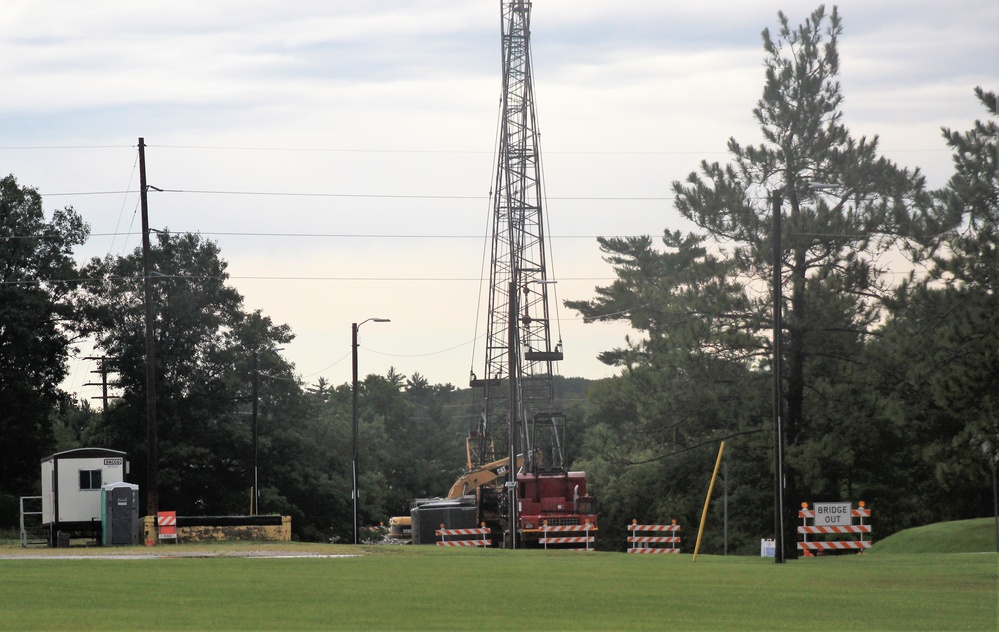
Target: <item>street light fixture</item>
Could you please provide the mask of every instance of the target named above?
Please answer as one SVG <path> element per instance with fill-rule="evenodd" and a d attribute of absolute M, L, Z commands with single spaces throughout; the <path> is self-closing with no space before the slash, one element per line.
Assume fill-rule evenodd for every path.
<path fill-rule="evenodd" d="M 361 322 L 352 324 L 352 489 L 353 511 L 353 541 L 355 545 L 359 543 L 358 536 L 358 501 L 359 489 L 358 482 L 359 478 L 358 467 L 358 328 L 367 322 L 390 322 L 390 319 L 380 318 L 369 318 Z"/>

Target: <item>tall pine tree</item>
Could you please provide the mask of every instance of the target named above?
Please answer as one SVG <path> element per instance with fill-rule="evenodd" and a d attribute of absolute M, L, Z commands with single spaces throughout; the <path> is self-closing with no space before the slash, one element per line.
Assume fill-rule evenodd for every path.
<path fill-rule="evenodd" d="M 772 273 L 772 208 L 783 214 L 781 277 L 789 301 L 779 306 L 784 312 L 782 392 L 786 403 L 783 424 L 787 446 L 786 557 L 794 556 L 793 509 L 808 490 L 799 487 L 797 473 L 807 443 L 822 440 L 811 424 L 817 412 L 849 403 L 824 387 L 836 384 L 836 373 L 846 369 L 882 313 L 882 301 L 892 290 L 891 255 L 913 230 L 913 220 L 924 214 L 929 202 L 919 170 L 911 172 L 878 155 L 878 137 L 853 139 L 842 121 L 838 43 L 843 27 L 836 8 L 829 15 L 821 5 L 798 27 L 792 28 L 787 17 L 780 12 L 778 32 L 763 31 L 766 73 L 763 94 L 754 111 L 765 142 L 747 147 L 730 138 L 728 147 L 734 161 L 727 166 L 702 161 L 700 173 L 690 173 L 685 183 L 673 182 L 677 210 L 721 242 L 732 245 L 734 258 L 745 277 L 766 284 Z M 768 303 L 768 293 L 757 299 Z"/>

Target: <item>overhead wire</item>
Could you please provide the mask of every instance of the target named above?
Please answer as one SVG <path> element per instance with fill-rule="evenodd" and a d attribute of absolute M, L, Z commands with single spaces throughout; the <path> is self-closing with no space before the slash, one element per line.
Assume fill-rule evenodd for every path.
<path fill-rule="evenodd" d="M 338 233 L 299 233 L 265 232 L 217 231 L 181 230 L 168 231 L 175 234 L 196 234 L 209 237 L 256 237 L 279 238 L 321 238 L 344 239 L 429 239 L 482 240 L 484 235 L 442 234 L 412 234 Z M 590 239 L 624 237 L 624 235 L 553 235 L 548 239 L 563 240 Z M 89 233 L 88 238 L 106 237 L 135 236 L 141 233 L 131 231 L 131 224 L 128 232 Z M 45 235 L 35 234 L 17 235 L 0 236 L 0 239 L 43 239 Z"/>
<path fill-rule="evenodd" d="M 118 233 L 128 196 L 127 194 L 122 197 L 122 205 L 114 228 L 115 235 L 108 249 L 110 255 L 114 248 L 115 239 L 117 239 Z M 135 217 L 139 207 L 140 199 L 137 197 L 131 220 L 129 224 L 129 233 L 126 234 L 122 248 L 122 254 L 124 254 L 124 250 L 127 246 L 127 236 L 130 232 L 134 224 Z M 128 183 L 126 187 L 126 191 L 131 190 L 131 186 L 134 179 L 135 173 L 138 167 L 139 159 L 138 152 L 136 152 L 134 157 L 133 164 Z"/>
<path fill-rule="evenodd" d="M 487 277 L 486 272 L 491 250 L 493 217 L 494 216 L 498 184 L 499 153 L 502 123 L 503 119 L 503 99 L 501 94 L 498 100 L 494 136 L 491 171 L 489 175 L 490 181 L 487 209 L 485 215 L 485 225 L 481 236 L 483 245 L 480 265 L 479 284 L 477 293 L 476 310 L 473 329 L 473 341 L 479 338 L 479 325 L 482 313 L 483 296 Z M 473 346 L 470 361 L 469 375 L 474 375 L 476 356 L 476 347 Z"/>
<path fill-rule="evenodd" d="M 156 274 L 154 279 L 213 280 L 251 280 L 274 281 L 320 281 L 393 282 L 482 282 L 482 277 L 371 277 L 349 276 L 292 276 L 270 275 L 228 275 L 224 277 L 209 275 L 178 275 Z M 14 281 L 0 281 L 0 285 L 33 285 L 41 283 L 60 284 L 83 284 L 103 281 L 130 282 L 140 282 L 142 277 L 103 277 L 99 280 L 86 278 L 58 279 Z M 611 281 L 616 277 L 569 277 L 562 280 L 569 281 Z"/>
<path fill-rule="evenodd" d="M 330 192 L 247 191 L 231 190 L 181 189 L 170 189 L 164 188 L 157 192 L 177 194 L 250 196 L 265 197 L 300 197 L 362 199 L 404 199 L 427 200 L 477 200 L 490 199 L 490 195 L 397 194 L 342 193 Z M 562 201 L 666 201 L 675 200 L 674 196 L 551 196 L 547 199 Z M 44 197 L 53 197 L 115 195 L 139 193 L 135 190 L 108 190 L 102 191 L 54 192 L 39 192 Z"/>
<path fill-rule="evenodd" d="M 194 195 L 345 198 L 370 199 L 485 200 L 492 206 L 495 193 L 491 189 L 488 196 L 474 195 L 380 194 L 322 192 L 253 191 L 165 188 L 160 191 L 166 194 Z M 113 251 L 119 237 L 124 237 L 122 255 L 127 247 L 127 236 L 136 234 L 133 230 L 138 211 L 138 198 L 127 231 L 119 231 L 129 195 L 139 192 L 132 189 L 138 157 L 137 152 L 127 185 L 123 190 L 63 191 L 42 194 L 51 197 L 123 195 L 114 232 L 91 236 L 112 236 L 109 253 Z M 232 280 L 315 281 L 392 281 L 459 282 L 478 280 L 481 289 L 485 280 L 481 274 L 477 279 L 455 277 L 433 278 L 398 277 L 304 277 L 260 276 L 228 276 Z M 342 235 L 295 233 L 250 233 L 220 232 L 207 235 L 283 237 L 315 237 L 413 239 L 450 239 L 483 238 L 479 235 Z M 626 196 L 581 197 L 577 196 L 549 197 L 545 191 L 545 200 L 592 201 L 662 201 L 670 198 L 657 198 Z M 312 151 L 342 151 L 346 153 L 483 153 L 462 151 L 385 150 L 319 150 Z M 38 147 L 34 149 L 84 149 L 136 147 L 133 145 L 58 146 Z M 595 239 L 597 236 L 581 235 L 553 236 L 548 222 L 548 239 Z M 244 148 L 230 147 L 223 149 L 237 150 L 309 151 L 303 148 Z M 151 147 L 170 147 L 188 149 L 200 148 L 196 146 L 179 146 L 151 145 Z M 61 283 L 83 283 L 84 278 L 55 281 Z M 495 147 L 492 153 L 494 162 L 493 177 L 498 153 Z M 472 343 L 478 336 L 478 313 Z M 488 252 L 488 229 L 484 243 L 484 253 Z M 623 154 L 636 152 L 597 152 L 595 153 Z M 586 152 L 551 152 L 556 153 L 590 153 Z M 499 143 L 498 132 L 493 143 Z M 169 278 L 196 278 L 174 276 Z M 465 346 L 467 342 L 452 348 Z M 444 351 L 423 355 L 433 355 Z M 592 281 L 601 279 L 587 278 Z"/>
<path fill-rule="evenodd" d="M 462 149 L 423 149 L 377 148 L 313 147 L 299 147 L 215 145 L 165 144 L 147 144 L 146 148 L 223 151 L 326 153 L 387 154 L 486 154 L 486 150 Z M 552 155 L 607 155 L 611 156 L 628 155 L 646 156 L 697 155 L 712 155 L 729 154 L 728 150 L 573 150 L 562 150 L 554 149 L 545 152 Z M 135 148 L 136 144 L 122 145 L 109 145 L 95 144 L 93 145 L 0 145 L 0 150 L 21 151 L 111 149 Z M 949 148 L 882 148 L 883 153 L 950 153 Z"/>
<path fill-rule="evenodd" d="M 561 328 L 557 284 L 558 276 L 555 271 L 555 261 L 550 220 L 550 215 L 548 211 L 547 179 L 545 175 L 544 162 L 544 153 L 538 149 L 538 158 L 539 175 L 541 187 L 543 228 L 547 237 L 549 255 L 547 259 L 548 267 L 551 271 L 551 277 L 555 282 L 552 286 L 552 292 L 554 301 L 556 334 L 560 345 L 563 339 Z M 542 287 L 542 292 L 547 293 L 547 288 Z M 530 71 L 533 77 L 533 66 Z M 556 371 L 558 365 L 554 364 Z"/>

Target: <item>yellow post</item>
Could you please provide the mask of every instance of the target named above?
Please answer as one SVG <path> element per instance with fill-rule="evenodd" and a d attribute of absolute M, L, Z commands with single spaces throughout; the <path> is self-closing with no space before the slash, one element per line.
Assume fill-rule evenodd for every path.
<path fill-rule="evenodd" d="M 718 454 L 711 479 L 703 510 L 699 528 L 692 561 L 696 561 L 706 520 L 708 509 L 713 488 L 715 482 L 722 458 L 724 449 L 724 442 L 721 442 Z"/>

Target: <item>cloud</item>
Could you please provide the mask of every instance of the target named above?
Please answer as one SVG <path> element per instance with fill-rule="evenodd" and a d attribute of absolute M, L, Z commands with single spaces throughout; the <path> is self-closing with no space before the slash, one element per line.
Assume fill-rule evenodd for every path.
<path fill-rule="evenodd" d="M 135 142 L 145 136 L 150 183 L 168 189 L 265 193 L 323 193 L 319 196 L 162 193 L 149 198 L 152 225 L 202 232 L 219 242 L 248 305 L 291 325 L 299 337 L 286 353 L 307 373 L 349 352 L 349 323 L 374 315 L 392 317 L 393 323 L 365 333 L 367 371 L 382 372 L 391 364 L 437 381 L 463 382 L 471 352 L 462 345 L 474 335 L 478 288 L 468 281 L 274 280 L 248 277 L 478 277 L 482 243 L 451 239 L 410 240 L 333 237 L 283 237 L 278 234 L 482 235 L 489 219 L 500 83 L 500 0 L 240 1 L 10 0 L 0 23 L 0 126 L 4 131 L 0 169 L 47 193 L 118 191 L 137 188 Z M 752 113 L 763 86 L 762 29 L 777 27 L 777 7 L 769 2 L 626 0 L 535 0 L 532 15 L 532 47 L 555 268 L 560 298 L 583 299 L 611 276 L 592 237 L 689 229 L 673 209 L 668 187 L 706 160 L 726 162 L 725 143 L 730 136 L 747 145 L 761 141 Z M 922 167 L 935 187 L 949 178 L 950 160 L 938 128 L 966 129 L 982 114 L 971 93 L 976 84 L 995 90 L 999 5 L 991 1 L 846 0 L 837 4 L 845 26 L 840 45 L 845 122 L 854 135 L 879 135 L 885 154 L 903 165 Z M 45 197 L 45 208 L 73 204 L 98 233 L 80 256 L 134 248 L 137 198 L 134 194 Z M 594 356 L 623 341 L 623 327 L 583 325 L 566 312 L 564 374 L 594 377 L 611 373 Z M 796 26 L 819 4 L 792 3 L 785 11 Z M 343 382 L 350 368 L 341 366 L 324 375 Z M 86 149 L 36 149 L 79 145 Z"/>

